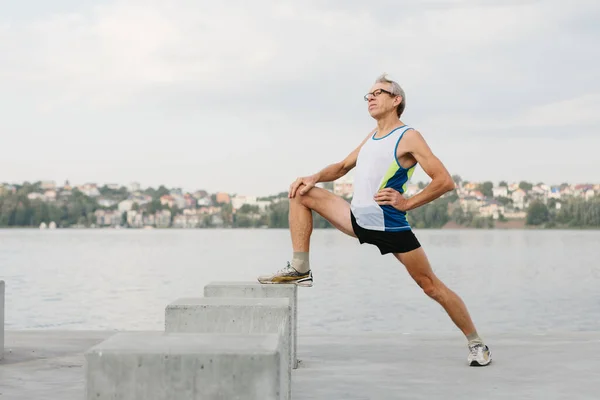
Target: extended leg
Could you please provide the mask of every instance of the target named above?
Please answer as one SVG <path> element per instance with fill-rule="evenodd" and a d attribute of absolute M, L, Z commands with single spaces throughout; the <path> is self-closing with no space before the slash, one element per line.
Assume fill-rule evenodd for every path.
<path fill-rule="evenodd" d="M 396 258 L 405 266 L 408 272 L 418 285 L 423 289 L 424 293 L 441 305 L 454 323 L 468 339 L 471 352 L 469 356 L 469 362 L 473 365 L 487 365 L 491 360 L 491 353 L 487 347 L 479 337 L 473 322 L 463 301 L 459 296 L 445 285 L 433 272 L 424 250 L 422 247 L 406 253 L 399 253 L 395 254 Z"/>

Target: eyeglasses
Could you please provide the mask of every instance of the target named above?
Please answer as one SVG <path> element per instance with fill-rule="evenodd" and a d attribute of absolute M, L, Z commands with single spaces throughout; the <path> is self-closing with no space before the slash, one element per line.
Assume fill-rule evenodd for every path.
<path fill-rule="evenodd" d="M 390 95 L 391 96 L 396 96 L 395 94 L 389 91 L 382 89 L 378 89 L 374 91 L 369 93 L 368 93 L 364 96 L 364 100 L 367 101 L 368 101 L 370 96 L 377 97 L 382 93 L 386 93 Z"/>

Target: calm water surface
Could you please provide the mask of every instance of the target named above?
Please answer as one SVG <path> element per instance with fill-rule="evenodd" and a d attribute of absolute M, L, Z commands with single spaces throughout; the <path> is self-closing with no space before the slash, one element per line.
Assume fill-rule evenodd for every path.
<path fill-rule="evenodd" d="M 179 297 L 202 296 L 204 285 L 212 281 L 235 280 L 255 280 L 256 275 L 283 267 L 291 255 L 289 232 L 284 230 L 0 230 L 0 278 L 6 281 L 6 329 L 162 329 L 164 325 L 164 306 Z M 468 231 L 422 230 L 417 232 L 438 276 L 464 299 L 480 332 L 531 332 L 600 330 L 600 231 Z M 392 255 L 381 257 L 375 246 L 362 245 L 334 230 L 317 230 L 313 235 L 311 263 L 315 279 L 315 287 L 299 289 L 299 329 L 306 333 L 374 331 L 407 333 L 420 332 L 456 332 L 454 326 L 441 307 L 424 295 Z"/>

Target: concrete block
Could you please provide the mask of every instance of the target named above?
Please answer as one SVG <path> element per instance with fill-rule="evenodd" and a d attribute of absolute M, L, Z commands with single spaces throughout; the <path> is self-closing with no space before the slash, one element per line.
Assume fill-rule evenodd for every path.
<path fill-rule="evenodd" d="M 0 280 L 0 360 L 2 360 L 4 356 L 4 324 L 5 304 L 5 282 Z"/>
<path fill-rule="evenodd" d="M 285 353 L 282 358 L 282 369 L 287 375 L 286 399 L 291 398 L 291 372 L 292 368 L 291 347 L 291 306 L 288 298 L 236 298 L 205 297 L 201 298 L 181 298 L 168 305 L 165 312 L 165 332 L 195 333 L 252 334 L 275 333 L 282 336 Z"/>
<path fill-rule="evenodd" d="M 281 374 L 282 337 L 276 334 L 239 335 L 207 334 L 170 334 L 163 332 L 127 332 L 116 334 L 85 352 L 86 400 L 204 400 L 208 399 L 221 400 L 280 400 L 284 378 Z"/>
<path fill-rule="evenodd" d="M 263 284 L 256 282 L 232 282 L 212 282 L 204 287 L 204 297 L 230 297 L 253 298 L 289 298 L 291 303 L 291 318 L 292 322 L 291 335 L 291 340 L 293 368 L 298 368 L 297 347 L 297 299 L 298 287 L 294 284 Z"/>

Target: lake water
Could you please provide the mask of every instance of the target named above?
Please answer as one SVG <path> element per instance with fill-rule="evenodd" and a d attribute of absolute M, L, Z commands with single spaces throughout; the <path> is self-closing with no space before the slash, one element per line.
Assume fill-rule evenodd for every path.
<path fill-rule="evenodd" d="M 0 230 L 0 279 L 6 281 L 5 329 L 148 330 L 164 329 L 164 306 L 179 297 L 202 296 L 204 285 L 212 281 L 255 280 L 257 275 L 283 267 L 291 255 L 289 231 L 282 230 L 14 230 Z M 427 253 L 437 275 L 463 298 L 481 335 L 496 332 L 600 331 L 600 231 L 440 230 L 418 230 L 417 234 Z M 364 245 L 334 230 L 318 230 L 313 233 L 311 256 L 315 287 L 299 289 L 299 329 L 304 333 L 379 331 L 404 333 L 427 332 L 458 332 L 442 308 L 423 294 L 393 255 L 381 256 L 375 247 Z"/>

